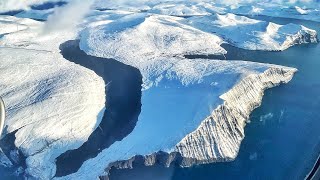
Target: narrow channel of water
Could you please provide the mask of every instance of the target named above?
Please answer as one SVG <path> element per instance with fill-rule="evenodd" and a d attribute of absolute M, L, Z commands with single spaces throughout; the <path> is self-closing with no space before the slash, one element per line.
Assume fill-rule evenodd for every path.
<path fill-rule="evenodd" d="M 105 81 L 106 86 L 105 90 L 106 96 L 106 110 L 103 119 L 99 126 L 90 136 L 88 141 L 83 144 L 79 149 L 68 151 L 57 158 L 57 169 L 56 176 L 64 176 L 76 172 L 86 160 L 94 157 L 102 151 L 102 150 L 107 148 L 116 141 L 119 141 L 130 133 L 135 126 L 141 110 L 141 92 L 142 76 L 138 69 L 132 67 L 124 64 L 112 59 L 107 59 L 90 56 L 81 51 L 79 47 L 79 41 L 70 41 L 63 43 L 60 47 L 62 56 L 66 59 L 89 69 L 93 71 Z"/>

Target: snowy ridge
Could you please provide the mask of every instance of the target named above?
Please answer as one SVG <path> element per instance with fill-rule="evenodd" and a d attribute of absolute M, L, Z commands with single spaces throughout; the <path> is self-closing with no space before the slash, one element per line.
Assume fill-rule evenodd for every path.
<path fill-rule="evenodd" d="M 311 8 L 303 8 L 303 6 L 284 6 L 272 4 L 259 4 L 259 3 L 253 6 L 249 4 L 247 5 L 242 5 L 236 8 L 227 10 L 228 12 L 245 15 L 262 15 L 274 17 L 291 18 L 295 19 L 308 20 L 318 22 L 320 22 L 320 9 L 319 2 L 315 4 L 319 5 L 318 6 L 314 6 Z"/>
<path fill-rule="evenodd" d="M 151 60 L 158 56 L 173 56 L 198 54 L 224 54 L 227 52 L 220 46 L 222 39 L 228 43 L 241 48 L 252 50 L 282 51 L 297 44 L 310 43 L 318 43 L 317 32 L 300 25 L 293 24 L 279 25 L 274 23 L 256 20 L 245 17 L 232 14 L 221 15 L 217 14 L 210 16 L 197 16 L 186 19 L 172 16 L 140 13 L 124 15 L 116 13 L 113 17 L 108 14 L 96 16 L 101 19 L 90 23 L 88 26 L 81 34 L 80 48 L 91 55 L 102 57 L 119 59 L 123 62 L 131 65 L 135 67 L 141 66 L 140 58 L 148 56 Z M 94 20 L 94 15 L 89 17 L 90 20 Z"/>
<path fill-rule="evenodd" d="M 195 17 L 190 18 L 188 23 L 194 27 L 209 33 L 213 33 L 222 37 L 226 41 L 231 44 L 238 47 L 251 50 L 261 50 L 278 51 L 282 51 L 288 48 L 297 44 L 310 43 L 317 43 L 317 31 L 309 29 L 301 25 L 294 24 L 280 25 L 270 22 L 261 21 L 248 18 L 243 16 L 239 16 L 229 13 L 225 15 L 221 15 L 217 14 L 212 16 Z"/>
<path fill-rule="evenodd" d="M 149 11 L 147 12 L 151 13 L 167 15 L 176 16 L 196 16 L 209 15 L 210 13 L 206 11 L 207 10 L 203 8 L 196 5 L 190 4 L 167 4 L 163 3 L 155 6 Z"/>
<path fill-rule="evenodd" d="M 181 156 L 187 158 L 186 162 L 182 162 L 182 166 L 191 166 L 190 161 L 196 163 L 207 163 L 221 161 L 227 161 L 235 159 L 239 150 L 241 142 L 245 136 L 244 131 L 245 124 L 248 119 L 250 114 L 256 107 L 260 106 L 265 88 L 266 89 L 271 88 L 282 83 L 286 83 L 290 81 L 296 70 L 287 68 L 270 68 L 261 74 L 255 75 L 251 75 L 245 78 L 229 91 L 221 96 L 225 103 L 213 111 L 212 115 L 205 119 L 197 129 L 185 137 L 177 146 L 175 151 L 179 152 Z"/>

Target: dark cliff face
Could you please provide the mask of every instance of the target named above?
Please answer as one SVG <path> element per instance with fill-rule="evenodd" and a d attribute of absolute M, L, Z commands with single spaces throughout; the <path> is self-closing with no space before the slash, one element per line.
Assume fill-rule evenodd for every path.
<path fill-rule="evenodd" d="M 92 70 L 104 80 L 106 85 L 105 91 L 106 95 L 106 110 L 101 123 L 97 129 L 92 133 L 87 142 L 82 145 L 79 149 L 68 151 L 57 158 L 57 171 L 56 176 L 63 176 L 77 171 L 86 159 L 95 157 L 100 152 L 104 149 L 107 148 L 116 141 L 120 140 L 127 136 L 134 128 L 141 110 L 141 91 L 142 77 L 140 73 L 137 69 L 112 59 L 105 59 L 87 55 L 79 49 L 79 41 L 67 41 L 60 46 L 61 52 L 65 59 L 85 67 Z"/>

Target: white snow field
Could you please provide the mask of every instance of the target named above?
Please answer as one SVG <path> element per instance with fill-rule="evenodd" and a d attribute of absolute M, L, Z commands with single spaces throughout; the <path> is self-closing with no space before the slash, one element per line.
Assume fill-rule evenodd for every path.
<path fill-rule="evenodd" d="M 224 7 L 210 2 L 191 2 L 176 1 L 161 3 L 153 1 L 144 5 L 145 0 L 134 3 L 126 0 L 114 1 L 107 6 L 104 0 L 92 5 L 101 10 L 91 10 L 81 22 L 73 22 L 72 28 L 66 27 L 73 11 L 67 5 L 50 18 L 51 10 L 34 11 L 27 8 L 34 3 L 27 3 L 20 5 L 27 10 L 17 15 L 24 18 L 8 16 L 0 16 L 0 95 L 6 101 L 8 116 L 5 125 L 5 134 L 16 132 L 15 144 L 27 158 L 26 174 L 37 179 L 50 179 L 55 177 L 55 159 L 67 150 L 79 148 L 100 123 L 105 107 L 105 82 L 92 71 L 68 61 L 60 55 L 59 45 L 67 40 L 80 39 L 80 48 L 89 55 L 106 58 L 111 58 L 139 69 L 143 77 L 142 110 L 135 128 L 127 137 L 105 149 L 95 157 L 86 161 L 77 172 L 57 179 L 94 179 L 103 174 L 118 161 L 133 159 L 137 155 L 145 156 L 145 165 L 152 165 L 155 161 L 154 153 L 162 151 L 173 156 L 167 159 L 166 166 L 174 160 L 174 154 L 179 153 L 183 159 L 181 166 L 232 160 L 236 157 L 241 143 L 244 137 L 244 127 L 252 110 L 260 105 L 264 90 L 280 84 L 289 82 L 297 70 L 289 67 L 241 61 L 232 61 L 201 59 L 186 59 L 184 55 L 222 55 L 228 53 L 220 44 L 225 43 L 251 50 L 283 50 L 296 44 L 315 42 L 317 34 L 312 30 L 296 24 L 280 25 L 235 15 L 227 12 L 237 10 L 237 6 Z M 27 19 L 36 17 L 42 19 L 50 19 L 48 23 Z M 10 167 L 10 162 L 0 153 L 0 160 Z M 6 6 L 0 6 L 0 11 L 8 10 L 8 3 L 14 0 L 6 0 Z M 299 17 L 311 12 L 305 9 L 299 9 L 300 13 Z M 81 20 L 82 15 L 71 19 Z M 256 8 L 254 12 L 260 12 L 262 8 Z M 62 13 L 65 9 L 70 13 Z M 62 22 L 54 23 L 62 18 Z"/>
<path fill-rule="evenodd" d="M 159 15 L 150 15 L 142 13 L 143 14 L 135 14 L 126 16 L 106 24 L 100 25 L 93 25 L 81 32 L 80 48 L 91 55 L 108 58 L 114 58 L 124 63 L 140 69 L 144 79 L 144 83 L 143 87 L 147 88 L 161 80 L 159 74 L 176 62 L 163 57 L 180 56 L 190 54 L 224 54 L 227 52 L 220 46 L 222 39 L 215 35 L 203 32 L 189 26 L 183 25 L 177 21 L 183 18 Z"/>
<path fill-rule="evenodd" d="M 313 21 L 320 22 L 320 4 L 318 1 L 318 5 L 315 5 L 311 8 L 300 6 L 281 6 L 273 4 L 258 4 L 260 3 L 253 5 L 242 5 L 233 9 L 229 10 L 229 12 L 232 12 L 237 14 L 248 15 L 262 15 L 274 17 L 290 18 L 295 19 L 309 20 Z"/>
<path fill-rule="evenodd" d="M 11 16 L 0 16 L 0 27 L 1 25 L 0 32 L 0 37 L 4 36 L 6 34 L 18 31 L 27 29 L 29 25 L 36 21 L 34 21 L 29 19 L 22 19 Z"/>
<path fill-rule="evenodd" d="M 5 28 L 0 28 L 0 47 L 14 48 L 34 50 L 40 50 L 44 52 L 52 52 L 59 53 L 59 45 L 64 42 L 70 38 L 76 37 L 75 33 L 70 31 L 58 32 L 53 32 L 47 33 L 45 30 L 45 23 L 34 20 L 27 18 L 19 18 L 12 16 L 0 16 L 0 26 Z"/>
<path fill-rule="evenodd" d="M 11 17 L 0 17 L 8 23 L 15 25 L 19 24 L 19 30 L 11 29 L 0 40 L 0 95 L 3 99 L 6 105 L 7 116 L 5 123 L 5 131 L 3 135 L 15 132 L 15 146 L 22 151 L 24 156 L 26 156 L 26 163 L 27 167 L 26 171 L 29 175 L 38 179 L 47 179 L 55 175 L 55 158 L 68 150 L 78 148 L 84 143 L 99 124 L 105 109 L 105 84 L 101 77 L 97 76 L 94 72 L 85 68 L 65 60 L 59 52 L 58 45 L 65 41 L 57 42 L 63 38 L 58 38 L 53 34 L 52 36 L 44 35 L 39 35 L 41 27 L 41 23 L 26 19 L 19 19 Z M 3 162 L 10 165 L 6 158 L 2 157 Z M 6 27 L 13 26 L 5 23 Z"/>
<path fill-rule="evenodd" d="M 251 19 L 244 16 L 239 16 L 229 13 L 228 14 L 222 15 L 217 14 L 210 16 L 197 17 L 193 17 L 188 19 L 188 23 L 193 26 L 206 32 L 212 33 L 216 34 L 221 37 L 227 42 L 234 46 L 239 47 L 244 49 L 255 50 L 282 51 L 292 46 L 297 44 L 310 43 L 317 43 L 317 33 L 315 30 L 309 29 L 301 25 L 294 24 L 280 25 L 270 22 L 263 21 Z"/>
<path fill-rule="evenodd" d="M 209 15 L 210 13 L 206 11 L 206 9 L 200 6 L 198 6 L 194 4 L 186 4 L 168 3 L 163 3 L 153 7 L 150 11 L 147 12 L 151 13 L 167 15 L 176 16 L 182 16 L 180 17 L 187 16 L 194 16 Z"/>

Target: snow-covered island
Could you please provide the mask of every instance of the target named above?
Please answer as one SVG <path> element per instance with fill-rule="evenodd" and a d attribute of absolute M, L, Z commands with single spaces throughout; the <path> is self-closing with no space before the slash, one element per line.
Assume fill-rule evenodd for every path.
<path fill-rule="evenodd" d="M 221 45 L 227 43 L 240 48 L 251 50 L 282 51 L 292 46 L 304 43 L 317 43 L 317 32 L 297 24 L 280 25 L 233 14 L 230 8 L 224 8 L 213 3 L 180 2 L 176 7 L 167 2 L 129 8 L 115 3 L 114 7 L 109 9 L 98 8 L 102 0 L 87 5 L 93 8 L 80 18 L 73 18 L 80 21 L 71 28 L 64 27 L 65 21 L 61 22 L 62 28 L 51 27 L 50 20 L 58 21 L 54 13 L 57 9 L 33 10 L 27 9 L 16 16 L 0 15 L 0 95 L 6 103 L 8 116 L 5 122 L 5 131 L 1 138 L 13 133 L 15 137 L 14 145 L 26 158 L 26 166 L 22 175 L 38 179 L 93 179 L 107 174 L 110 167 L 131 168 L 136 156 L 142 156 L 146 165 L 153 165 L 160 158 L 165 166 L 169 166 L 173 161 L 177 161 L 183 167 L 189 167 L 196 164 L 230 161 L 236 158 L 242 141 L 245 137 L 244 128 L 251 112 L 260 105 L 265 90 L 290 81 L 297 69 L 290 67 L 237 60 L 235 61 L 200 58 L 188 59 L 186 55 L 224 55 L 228 53 Z M 67 151 L 79 148 L 99 125 L 105 112 L 107 83 L 92 70 L 69 61 L 60 54 L 59 46 L 69 40 L 78 39 L 80 49 L 88 55 L 103 58 L 101 61 L 115 60 L 123 64 L 136 68 L 142 74 L 142 108 L 135 129 L 124 138 L 83 163 L 78 171 L 62 177 L 56 177 L 56 158 Z M 14 163 L 10 154 L 5 154 L 0 150 L 0 164 L 10 166 Z M 59 13 L 73 10 L 68 7 L 57 8 Z M 47 20 L 43 22 L 28 18 Z"/>

